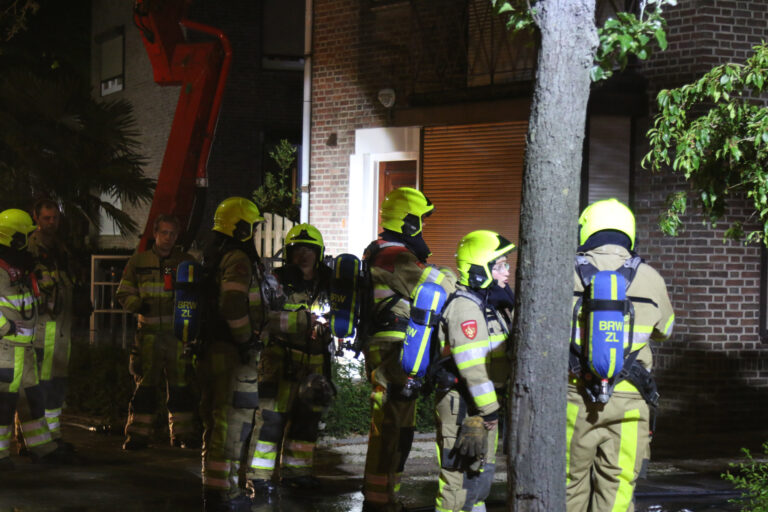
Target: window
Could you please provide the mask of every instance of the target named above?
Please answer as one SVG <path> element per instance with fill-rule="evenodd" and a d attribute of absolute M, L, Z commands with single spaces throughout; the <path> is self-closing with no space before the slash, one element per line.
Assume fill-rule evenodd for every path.
<path fill-rule="evenodd" d="M 118 236 L 122 235 L 121 231 L 111 217 L 108 216 L 103 209 L 99 210 L 100 221 L 99 234 L 103 236 Z M 106 194 L 101 194 L 100 199 L 104 202 L 111 204 L 117 209 L 121 209 L 121 202 L 119 198 L 113 195 L 104 193 Z"/>
<path fill-rule="evenodd" d="M 124 27 L 119 27 L 104 33 L 96 37 L 99 65 L 100 95 L 104 96 L 124 90 Z"/>
<path fill-rule="evenodd" d="M 304 30 L 305 0 L 263 0 L 262 39 L 262 65 L 264 69 L 283 70 L 303 70 L 304 64 Z"/>
<path fill-rule="evenodd" d="M 585 158 L 584 173 L 582 177 L 582 208 L 596 201 L 609 198 L 615 198 L 630 206 L 632 200 L 631 187 L 631 181 L 632 155 L 631 151 L 632 129 L 632 117 L 617 115 L 593 115 L 588 118 L 587 147 Z"/>

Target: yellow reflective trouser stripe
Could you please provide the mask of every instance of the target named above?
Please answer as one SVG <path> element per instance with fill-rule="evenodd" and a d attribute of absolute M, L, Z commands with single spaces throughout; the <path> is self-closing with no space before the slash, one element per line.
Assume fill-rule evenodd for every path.
<path fill-rule="evenodd" d="M 276 402 L 274 408 L 275 412 L 280 412 L 284 413 L 288 411 L 291 404 L 291 386 L 280 385 L 278 389 L 278 394 L 276 398 Z"/>
<path fill-rule="evenodd" d="M 632 500 L 633 492 L 633 487 L 632 483 L 634 476 L 638 447 L 638 428 L 640 417 L 640 412 L 638 408 L 625 412 L 624 419 L 621 425 L 621 436 L 619 458 L 618 464 L 621 469 L 619 477 L 619 486 L 617 490 L 612 512 L 623 512 L 627 510 Z"/>
<path fill-rule="evenodd" d="M 56 321 L 50 321 L 45 323 L 44 344 L 44 354 L 42 364 L 41 379 L 46 381 L 51 379 L 53 362 L 56 327 Z"/>
<path fill-rule="evenodd" d="M 574 431 L 574 427 L 577 419 L 579 408 L 577 404 L 567 403 L 567 417 L 566 440 L 566 483 L 570 484 L 570 467 L 571 443 Z"/>
<path fill-rule="evenodd" d="M 25 347 L 21 346 L 16 346 L 14 349 L 14 370 L 13 379 L 9 387 L 9 393 L 16 393 L 19 391 L 21 383 L 24 364 L 24 355 Z"/>
<path fill-rule="evenodd" d="M 270 470 L 274 469 L 276 463 L 277 451 L 277 443 L 259 440 L 255 449 L 254 452 L 251 463 L 251 467 L 255 469 L 265 469 Z"/>
<path fill-rule="evenodd" d="M 32 447 L 36 447 L 42 445 L 51 441 L 51 435 L 46 421 L 42 418 L 28 422 L 21 423 L 21 429 L 27 446 Z"/>

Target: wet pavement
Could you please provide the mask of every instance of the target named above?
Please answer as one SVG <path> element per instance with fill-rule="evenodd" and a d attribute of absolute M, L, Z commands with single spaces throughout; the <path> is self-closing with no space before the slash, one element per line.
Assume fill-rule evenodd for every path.
<path fill-rule="evenodd" d="M 121 451 L 122 436 L 98 433 L 74 426 L 71 422 L 64 426 L 64 436 L 77 447 L 79 460 L 75 464 L 55 467 L 32 463 L 28 458 L 14 455 L 15 470 L 0 474 L 0 512 L 149 511 L 196 511 L 201 509 L 199 451 L 156 445 L 138 453 Z M 640 481 L 636 494 L 638 512 L 711 512 L 740 510 L 727 501 L 739 495 L 719 475 L 740 455 L 736 446 L 731 457 L 674 459 L 665 453 L 650 465 L 647 477 Z M 286 489 L 278 491 L 271 501 L 253 505 L 252 512 L 358 512 L 362 504 L 361 486 L 365 450 L 364 437 L 348 440 L 325 440 L 318 450 L 316 469 L 324 488 L 311 494 Z M 436 465 L 433 442 L 430 435 L 418 435 L 404 475 L 401 493 L 409 511 L 430 511 L 436 490 Z M 488 505 L 489 512 L 506 510 L 506 475 L 502 458 Z"/>

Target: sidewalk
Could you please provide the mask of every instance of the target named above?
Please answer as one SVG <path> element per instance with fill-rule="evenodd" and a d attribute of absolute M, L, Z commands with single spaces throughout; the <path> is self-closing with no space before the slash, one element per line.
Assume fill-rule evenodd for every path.
<path fill-rule="evenodd" d="M 73 511 L 200 511 L 200 457 L 197 451 L 176 449 L 162 445 L 139 452 L 123 452 L 120 448 L 122 436 L 96 433 L 74 426 L 70 422 L 64 425 L 64 436 L 77 447 L 81 462 L 73 466 L 50 467 L 32 464 L 28 458 L 13 456 L 17 469 L 0 476 L 0 512 L 18 510 L 26 512 Z M 651 463 L 648 476 L 640 482 L 637 491 L 637 512 L 710 512 L 739 510 L 726 503 L 737 494 L 719 476 L 739 454 L 736 446 L 732 458 L 672 458 L 661 448 L 653 455 L 660 460 Z M 321 491 L 312 495 L 282 491 L 272 503 L 254 507 L 252 511 L 319 512 L 358 512 L 362 503 L 361 487 L 366 444 L 364 436 L 351 439 L 321 441 L 317 454 L 317 473 L 325 485 Z M 437 484 L 437 470 L 433 436 L 418 434 L 405 471 L 401 493 L 410 511 L 431 511 Z M 506 471 L 504 458 L 499 459 L 488 511 L 506 510 Z M 719 446 L 726 453 L 730 448 Z"/>

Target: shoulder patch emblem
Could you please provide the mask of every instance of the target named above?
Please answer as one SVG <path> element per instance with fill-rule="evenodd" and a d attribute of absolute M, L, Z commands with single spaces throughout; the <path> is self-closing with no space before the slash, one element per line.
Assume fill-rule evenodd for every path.
<path fill-rule="evenodd" d="M 237 263 L 234 268 L 234 273 L 240 276 L 247 276 L 249 270 L 248 266 L 244 263 Z"/>
<path fill-rule="evenodd" d="M 474 319 L 461 323 L 461 329 L 465 336 L 469 339 L 475 339 L 477 332 L 477 323 Z"/>

